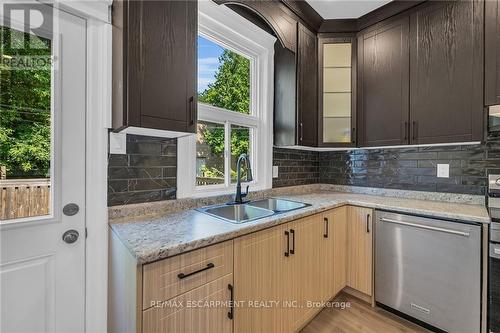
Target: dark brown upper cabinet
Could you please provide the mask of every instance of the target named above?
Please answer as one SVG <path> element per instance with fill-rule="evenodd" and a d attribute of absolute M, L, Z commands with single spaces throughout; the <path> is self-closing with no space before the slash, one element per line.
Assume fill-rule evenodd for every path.
<path fill-rule="evenodd" d="M 410 18 L 410 116 L 411 128 L 410 143 L 417 144 L 443 143 L 481 140 L 483 136 L 483 56 L 484 2 L 476 1 L 434 1 L 425 3 L 412 12 Z"/>
<path fill-rule="evenodd" d="M 357 139 L 356 112 L 356 40 L 354 34 L 321 34 L 318 43 L 318 104 L 318 125 L 319 146 L 326 147 L 351 147 L 356 146 Z"/>
<path fill-rule="evenodd" d="M 183 133 L 196 131 L 197 109 L 197 94 L 196 90 L 197 72 L 197 1 L 164 1 L 146 0 L 138 1 L 113 1 L 113 61 L 114 65 L 113 76 L 113 128 L 118 131 L 126 128 L 131 131 L 139 127 L 143 134 L 145 129 L 162 130 L 170 136 L 178 136 Z"/>
<path fill-rule="evenodd" d="M 358 54 L 357 58 L 358 68 L 358 116 L 360 146 L 366 147 L 400 145 L 409 144 L 409 87 L 410 83 L 409 72 L 409 16 L 387 20 L 358 34 Z"/>
<path fill-rule="evenodd" d="M 312 32 L 300 23 L 298 23 L 297 60 L 297 100 L 298 144 L 304 146 L 318 146 L 318 102 L 317 94 L 318 90 L 317 61 L 317 39 L 316 34 Z"/>
<path fill-rule="evenodd" d="M 500 104 L 500 3 L 496 0 L 485 1 L 485 98 L 485 105 L 495 105 Z"/>
<path fill-rule="evenodd" d="M 278 146 L 293 146 L 298 145 L 314 147 L 318 145 L 317 88 L 317 35 L 300 23 L 297 23 L 297 53 L 293 52 L 279 44 L 275 44 L 275 57 L 274 61 L 275 71 L 274 104 L 274 144 Z"/>
<path fill-rule="evenodd" d="M 272 30 L 279 40 L 275 45 L 274 70 L 274 144 L 278 146 L 290 146 L 301 145 L 314 147 L 318 145 L 317 87 L 317 37 L 313 27 L 318 28 L 321 22 L 319 22 L 320 17 L 306 4 L 289 1 L 247 0 L 213 0 L 219 4 L 227 4 L 231 8 L 257 25 L 262 26 L 261 22 L 256 22 L 255 18 L 234 6 L 241 6 L 257 14 Z"/>
<path fill-rule="evenodd" d="M 220 4 L 232 4 L 246 7 L 256 13 L 272 28 L 283 47 L 295 53 L 296 52 L 297 36 L 297 25 L 298 17 L 284 4 L 278 1 L 258 0 L 214 0 L 215 3 Z"/>

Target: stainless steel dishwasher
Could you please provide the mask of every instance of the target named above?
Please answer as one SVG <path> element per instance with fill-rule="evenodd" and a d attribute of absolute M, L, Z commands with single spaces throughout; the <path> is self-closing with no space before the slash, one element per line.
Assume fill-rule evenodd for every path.
<path fill-rule="evenodd" d="M 379 303 L 444 331 L 469 333 L 480 332 L 481 292 L 481 226 L 474 224 L 452 222 L 379 211 L 375 215 L 375 299 Z"/>

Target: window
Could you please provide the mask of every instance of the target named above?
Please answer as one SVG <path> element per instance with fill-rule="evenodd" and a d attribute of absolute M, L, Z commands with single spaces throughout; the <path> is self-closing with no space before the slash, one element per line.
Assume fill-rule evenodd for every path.
<path fill-rule="evenodd" d="M 199 118 L 197 131 L 196 150 L 197 165 L 196 176 L 196 185 L 200 186 L 232 183 L 236 182 L 236 165 L 238 157 L 242 154 L 249 154 L 253 165 L 254 158 L 250 153 L 254 142 L 251 135 L 252 130 L 259 121 L 253 117 L 240 117 L 234 120 L 237 124 L 233 124 L 228 118 L 226 113 L 231 112 L 252 116 L 250 86 L 252 61 L 244 56 L 222 47 L 206 38 L 198 36 L 198 61 L 199 65 L 198 84 Z M 214 120 L 217 122 L 210 122 L 206 120 Z"/>
<path fill-rule="evenodd" d="M 0 221 L 4 221 L 23 218 L 30 218 L 49 215 L 52 209 L 51 171 L 52 157 L 52 110 L 51 106 L 52 94 L 52 69 L 51 65 L 52 43 L 50 39 L 38 36 L 5 26 L 0 26 L 0 167 L 0 189 L 3 193 L 0 205 Z"/>
<path fill-rule="evenodd" d="M 272 102 L 273 72 L 272 64 L 275 38 L 224 6 L 219 6 L 207 1 L 199 3 L 198 70 L 198 123 L 196 136 L 179 139 L 178 197 L 186 197 L 209 193 L 218 194 L 233 192 L 236 179 L 236 164 L 240 154 L 249 154 L 251 163 L 253 180 L 250 184 L 252 189 L 271 188 L 272 138 Z M 242 180 L 246 180 L 247 170 L 245 165 L 242 171 Z"/>

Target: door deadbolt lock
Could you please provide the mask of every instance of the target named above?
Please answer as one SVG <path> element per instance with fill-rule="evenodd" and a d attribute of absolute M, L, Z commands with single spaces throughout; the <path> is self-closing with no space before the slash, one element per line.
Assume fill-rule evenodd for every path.
<path fill-rule="evenodd" d="M 71 216 L 76 215 L 79 211 L 79 207 L 77 204 L 73 203 L 68 203 L 70 204 L 66 204 L 63 208 L 63 214 L 67 216 Z"/>
<path fill-rule="evenodd" d="M 65 232 L 62 237 L 63 241 L 67 243 L 67 244 L 71 244 L 77 241 L 79 235 L 78 231 L 74 230 L 69 230 Z"/>

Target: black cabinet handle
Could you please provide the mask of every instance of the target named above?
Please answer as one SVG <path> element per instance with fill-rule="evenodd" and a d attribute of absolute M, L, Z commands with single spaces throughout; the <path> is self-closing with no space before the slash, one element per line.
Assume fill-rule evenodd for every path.
<path fill-rule="evenodd" d="M 177 275 L 179 279 L 183 279 L 193 275 L 204 271 L 215 267 L 216 266 L 212 263 L 208 263 L 204 268 L 197 270 L 187 274 L 181 273 L 180 273 Z"/>
<path fill-rule="evenodd" d="M 366 232 L 369 233 L 370 233 L 370 224 L 369 226 L 370 218 L 370 214 L 367 214 L 366 221 Z"/>
<path fill-rule="evenodd" d="M 406 120 L 404 123 L 404 141 L 407 141 L 408 137 L 408 123 Z"/>
<path fill-rule="evenodd" d="M 190 121 L 190 125 L 194 125 L 195 120 L 194 109 L 194 98 L 192 95 L 189 99 L 189 111 Z"/>
<path fill-rule="evenodd" d="M 325 217 L 324 219 L 325 225 L 325 232 L 323 236 L 325 237 L 323 238 L 328 238 L 329 234 L 329 222 L 328 218 Z"/>
<path fill-rule="evenodd" d="M 286 258 L 287 257 L 288 257 L 290 252 L 289 239 L 289 232 L 287 231 L 285 231 L 286 241 L 287 246 L 285 247 L 287 248 L 284 254 Z"/>
<path fill-rule="evenodd" d="M 290 233 L 292 234 L 292 249 L 290 249 L 290 254 L 294 254 L 295 252 L 295 231 L 294 229 L 290 229 Z"/>
<path fill-rule="evenodd" d="M 230 310 L 227 314 L 227 315 L 229 319 L 233 319 L 234 317 L 234 287 L 230 284 L 228 284 L 228 288 L 230 291 Z"/>
<path fill-rule="evenodd" d="M 413 127 L 412 130 L 413 134 L 412 132 L 412 140 L 415 141 L 417 137 L 417 122 L 415 121 L 413 121 L 412 126 Z"/>

